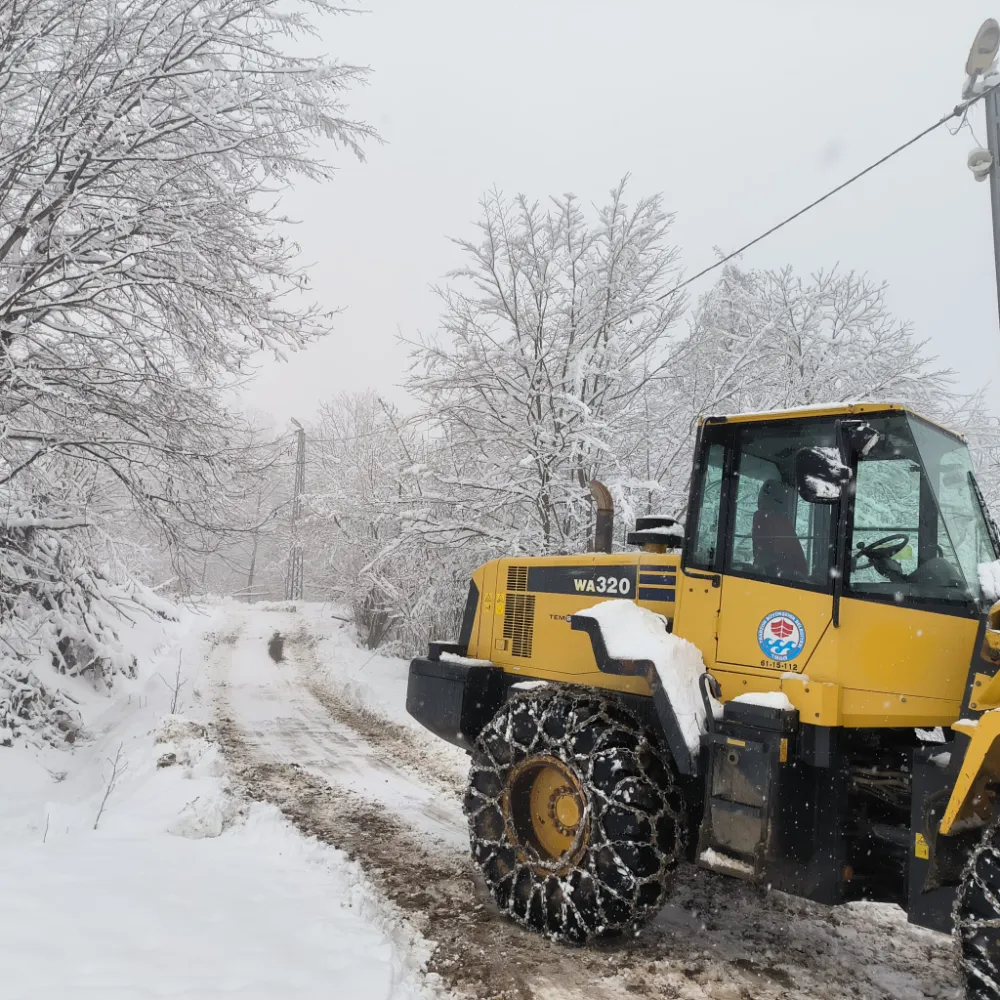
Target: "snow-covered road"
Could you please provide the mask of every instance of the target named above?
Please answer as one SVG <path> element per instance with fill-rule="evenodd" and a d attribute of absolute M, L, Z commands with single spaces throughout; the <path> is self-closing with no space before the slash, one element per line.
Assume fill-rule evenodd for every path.
<path fill-rule="evenodd" d="M 446 774 L 437 768 L 438 782 L 429 781 L 435 771 L 420 773 L 422 763 L 416 746 L 405 746 L 403 754 L 393 754 L 388 740 L 383 741 L 388 724 L 376 725 L 377 742 L 369 742 L 358 733 L 366 725 L 362 710 L 337 702 L 335 689 L 324 676 L 316 659 L 310 630 L 300 614 L 271 611 L 234 623 L 239 630 L 235 641 L 218 643 L 210 659 L 219 680 L 220 699 L 243 731 L 245 746 L 256 759 L 296 766 L 340 789 L 373 801 L 427 837 L 461 851 L 467 842 L 466 824 L 458 801 L 441 793 L 457 790 L 461 772 Z M 277 631 L 285 637 L 283 662 L 275 663 L 267 653 L 268 640 Z M 464 765 L 464 754 L 452 754 Z"/>
<path fill-rule="evenodd" d="M 609 998 L 643 995 L 694 1000 L 884 1000 L 957 1000 L 961 993 L 950 940 L 909 926 L 903 914 L 892 907 L 858 904 L 831 910 L 692 870 L 682 871 L 670 906 L 636 939 L 576 950 L 554 945 L 516 928 L 493 911 L 469 864 L 460 799 L 466 757 L 417 728 L 404 713 L 405 663 L 357 649 L 345 625 L 318 605 L 230 607 L 228 620 L 212 640 L 208 659 L 216 697 L 217 733 L 231 767 L 248 797 L 274 803 L 305 833 L 346 851 L 359 864 L 394 917 L 436 945 L 428 964 L 428 988 L 476 998 Z M 267 655 L 267 642 L 277 632 L 284 637 L 284 661 L 277 665 Z"/>

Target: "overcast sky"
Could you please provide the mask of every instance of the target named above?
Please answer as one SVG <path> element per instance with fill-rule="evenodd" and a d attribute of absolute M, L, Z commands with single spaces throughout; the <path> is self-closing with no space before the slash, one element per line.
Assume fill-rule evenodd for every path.
<path fill-rule="evenodd" d="M 674 234 L 688 275 L 742 244 L 936 120 L 959 101 L 967 48 L 984 17 L 1000 15 L 1000 1 L 882 0 L 701 0 L 504 0 L 371 0 L 369 13 L 326 21 L 323 36 L 331 56 L 372 67 L 370 85 L 349 95 L 351 115 L 373 123 L 387 142 L 370 147 L 365 165 L 340 157 L 341 172 L 331 185 L 299 184 L 284 202 L 308 261 L 318 302 L 343 309 L 329 338 L 283 364 L 268 362 L 246 396 L 249 406 L 307 419 L 321 400 L 339 391 L 372 386 L 397 398 L 407 358 L 396 337 L 434 329 L 438 310 L 431 286 L 459 261 L 447 237 L 471 235 L 480 194 L 491 186 L 540 198 L 565 191 L 598 202 L 623 174 L 632 173 L 631 194 L 659 192 L 677 216 Z M 964 162 L 975 141 L 967 128 L 954 137 L 943 128 L 744 255 L 745 267 L 793 266 L 804 272 L 837 264 L 889 282 L 889 307 L 913 326 L 970 390 L 988 380 L 1000 388 L 1000 346 L 987 184 L 976 184 Z M 985 146 L 982 111 L 976 107 L 970 122 Z M 712 284 L 708 276 L 690 288 L 694 296 Z"/>

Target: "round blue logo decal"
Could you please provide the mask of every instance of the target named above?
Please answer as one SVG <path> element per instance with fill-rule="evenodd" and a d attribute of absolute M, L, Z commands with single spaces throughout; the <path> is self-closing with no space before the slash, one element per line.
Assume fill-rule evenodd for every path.
<path fill-rule="evenodd" d="M 774 611 L 765 616 L 758 629 L 758 642 L 761 649 L 768 658 L 778 662 L 790 661 L 799 655 L 805 646 L 806 634 L 803 624 L 795 615 L 785 611 Z"/>

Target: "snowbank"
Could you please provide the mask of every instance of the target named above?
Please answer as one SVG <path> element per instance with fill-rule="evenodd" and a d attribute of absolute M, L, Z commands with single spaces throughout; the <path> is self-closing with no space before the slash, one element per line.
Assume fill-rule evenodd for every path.
<path fill-rule="evenodd" d="M 374 712 L 400 725 L 411 729 L 421 738 L 425 736 L 434 740 L 434 746 L 441 747 L 441 741 L 434 738 L 405 711 L 409 660 L 377 650 L 366 649 L 361 642 L 354 625 L 337 617 L 348 612 L 339 606 L 300 601 L 296 615 L 289 614 L 286 630 L 293 630 L 305 623 L 312 638 L 316 662 L 326 679 L 336 687 L 339 697 L 360 709 Z M 456 748 L 457 753 L 464 757 L 464 752 Z"/>
<path fill-rule="evenodd" d="M 35 622 L 39 635 L 33 645 L 25 640 L 14 647 L 5 642 L 0 628 L 0 749 L 19 745 L 67 747 L 87 738 L 87 727 L 121 695 L 138 698 L 155 669 L 162 668 L 163 681 L 155 681 L 161 688 L 176 671 L 176 655 L 171 664 L 161 663 L 161 656 L 168 648 L 180 649 L 180 636 L 189 632 L 194 623 L 206 620 L 206 612 L 172 605 L 150 591 L 136 587 L 143 600 L 117 609 L 106 602 L 96 602 L 91 614 L 90 633 L 83 629 L 71 630 L 69 621 L 59 620 L 66 637 L 73 635 L 75 666 L 71 668 L 65 659 L 58 666 L 49 647 L 58 637 L 45 622 Z"/>
<path fill-rule="evenodd" d="M 609 655 L 616 659 L 647 659 L 653 662 L 662 685 L 670 701 L 688 747 L 695 753 L 698 748 L 701 734 L 706 731 L 705 710 L 699 687 L 699 679 L 706 669 L 700 651 L 691 643 L 666 631 L 666 619 L 629 601 L 608 600 L 575 614 L 593 619 L 599 623 Z"/>

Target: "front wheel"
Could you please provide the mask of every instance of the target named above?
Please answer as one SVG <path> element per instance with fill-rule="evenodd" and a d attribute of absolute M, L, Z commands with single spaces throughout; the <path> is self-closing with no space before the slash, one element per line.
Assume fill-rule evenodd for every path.
<path fill-rule="evenodd" d="M 995 820 L 986 830 L 979 844 L 973 851 L 965 868 L 955 903 L 955 931 L 961 950 L 962 963 L 968 1000 L 1000 1000 L 1000 820 Z"/>
<path fill-rule="evenodd" d="M 472 853 L 498 906 L 516 921 L 555 940 L 582 943 L 589 938 L 636 928 L 658 910 L 667 891 L 668 877 L 684 848 L 685 814 L 673 767 L 661 758 L 655 739 L 633 716 L 612 701 L 592 694 L 555 689 L 514 698 L 505 704 L 480 735 L 474 748 L 465 808 L 469 822 Z"/>

